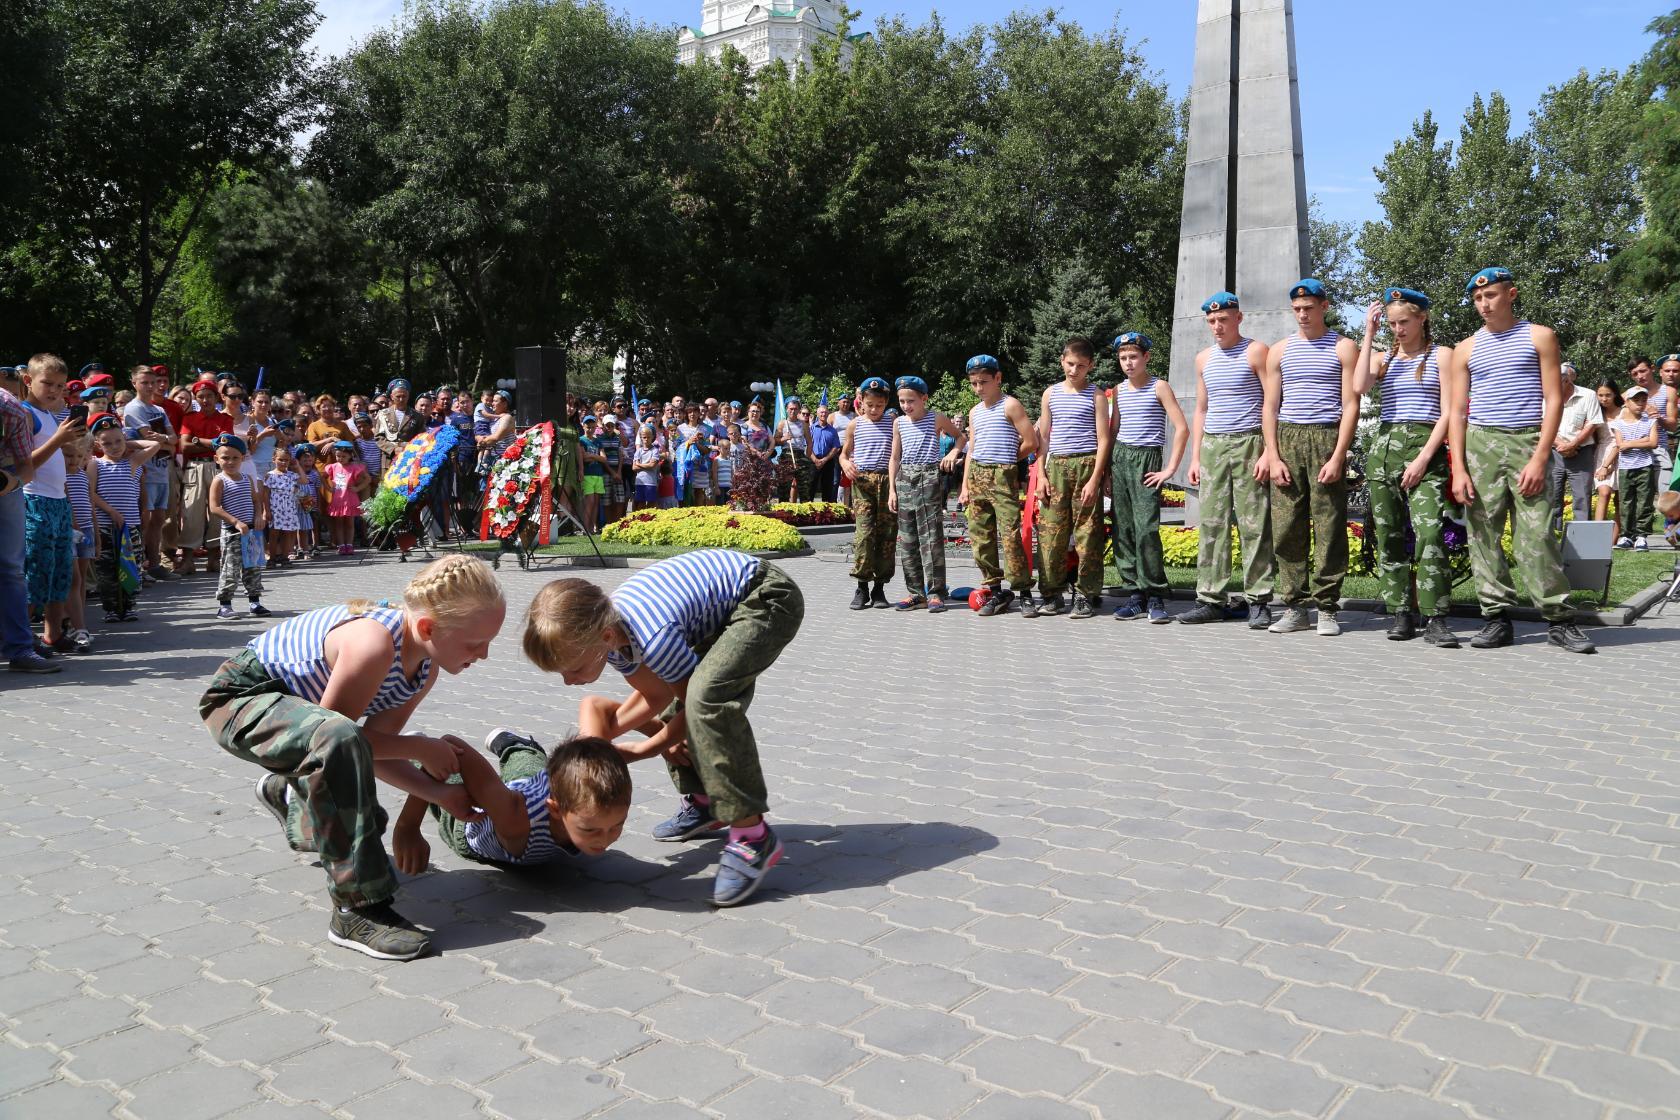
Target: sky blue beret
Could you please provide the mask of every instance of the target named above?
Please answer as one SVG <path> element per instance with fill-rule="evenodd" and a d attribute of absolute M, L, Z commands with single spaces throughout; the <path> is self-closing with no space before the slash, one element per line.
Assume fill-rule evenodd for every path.
<path fill-rule="evenodd" d="M 212 442 L 212 446 L 217 448 L 229 447 L 243 454 L 248 453 L 248 447 L 244 440 L 230 433 L 224 433 L 217 436 Z"/>
<path fill-rule="evenodd" d="M 859 393 L 878 392 L 885 395 L 891 391 L 887 382 L 881 377 L 875 376 L 866 378 L 859 386 Z"/>
<path fill-rule="evenodd" d="M 1395 286 L 1384 289 L 1383 297 L 1384 303 L 1407 302 L 1414 304 L 1424 311 L 1429 311 L 1432 305 L 1429 297 L 1423 293 L 1414 289 Z"/>
<path fill-rule="evenodd" d="M 984 369 L 996 372 L 1000 370 L 999 362 L 995 357 L 988 354 L 981 354 L 970 358 L 966 364 L 966 369 L 970 371 L 977 369 Z"/>
<path fill-rule="evenodd" d="M 1327 293 L 1322 283 L 1316 279 L 1306 278 L 1299 281 L 1291 287 L 1289 296 L 1291 300 L 1299 298 L 1311 298 L 1328 299 Z"/>
<path fill-rule="evenodd" d="M 1145 333 L 1130 331 L 1121 334 L 1114 339 L 1113 348 L 1117 350 L 1124 346 L 1135 346 L 1145 353 L 1152 352 L 1152 341 Z"/>
<path fill-rule="evenodd" d="M 1201 309 L 1204 314 L 1227 309 L 1238 309 L 1240 305 L 1237 295 L 1227 291 L 1221 291 L 1213 294 L 1201 305 Z"/>
<path fill-rule="evenodd" d="M 895 383 L 895 389 L 909 389 L 927 396 L 929 390 L 926 382 L 922 377 L 914 375 L 907 375 L 898 378 Z"/>
<path fill-rule="evenodd" d="M 1506 268 L 1498 266 L 1493 266 L 1480 271 L 1470 278 L 1466 285 L 1466 295 L 1471 294 L 1477 289 L 1493 283 L 1507 283 L 1514 282 L 1514 278 L 1511 272 Z"/>

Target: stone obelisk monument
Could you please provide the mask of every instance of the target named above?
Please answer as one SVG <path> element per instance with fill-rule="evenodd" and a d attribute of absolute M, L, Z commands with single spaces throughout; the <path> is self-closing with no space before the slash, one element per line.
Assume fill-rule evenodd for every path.
<path fill-rule="evenodd" d="M 1287 293 L 1293 282 L 1309 274 L 1309 236 L 1293 20 L 1291 0 L 1199 0 L 1198 27 L 1190 100 L 1187 159 L 1172 337 L 1171 383 L 1188 415 L 1195 398 L 1194 357 L 1211 340 L 1199 305 L 1216 290 L 1238 293 L 1244 313 L 1243 334 L 1270 344 L 1294 331 Z"/>

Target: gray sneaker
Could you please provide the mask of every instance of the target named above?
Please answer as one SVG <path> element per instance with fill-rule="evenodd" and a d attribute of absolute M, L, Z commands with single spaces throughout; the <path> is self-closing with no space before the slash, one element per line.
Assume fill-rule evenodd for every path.
<path fill-rule="evenodd" d="M 425 954 L 431 947 L 427 936 L 396 912 L 389 902 L 344 910 L 335 907 L 329 929 L 329 940 L 333 943 L 381 960 L 408 961 Z"/>
<path fill-rule="evenodd" d="M 1286 634 L 1307 631 L 1314 628 L 1307 608 L 1296 606 L 1288 606 L 1281 617 L 1267 628 L 1271 634 Z"/>
<path fill-rule="evenodd" d="M 1317 621 L 1317 635 L 1322 636 L 1339 636 L 1342 631 L 1336 612 L 1332 610 L 1325 610 L 1321 609 Z"/>
<path fill-rule="evenodd" d="M 272 814 L 284 831 L 288 824 L 288 802 L 289 784 L 286 778 L 278 774 L 268 773 L 258 778 L 255 785 L 255 791 L 258 802 Z"/>
<path fill-rule="evenodd" d="M 503 727 L 498 727 L 489 732 L 484 742 L 485 750 L 500 760 L 509 748 L 517 746 L 525 746 L 541 750 L 540 744 L 532 737 L 524 733 Z"/>

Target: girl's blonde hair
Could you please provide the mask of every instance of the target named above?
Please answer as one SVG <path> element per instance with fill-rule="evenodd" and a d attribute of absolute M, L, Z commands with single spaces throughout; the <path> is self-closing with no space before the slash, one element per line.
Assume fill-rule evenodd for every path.
<path fill-rule="evenodd" d="M 1423 379 L 1425 369 L 1434 347 L 1430 312 L 1413 302 L 1406 300 L 1393 300 L 1386 306 L 1390 309 L 1399 307 L 1421 317 L 1423 325 L 1423 347 L 1417 365 L 1413 371 L 1415 379 L 1420 383 Z M 1385 365 L 1391 365 L 1399 350 L 1397 338 L 1385 361 Z"/>
<path fill-rule="evenodd" d="M 544 671 L 561 672 L 581 648 L 596 640 L 607 627 L 620 624 L 619 616 L 607 592 L 585 579 L 569 578 L 552 581 L 539 591 L 528 608 L 523 643 L 524 653 L 531 662 Z"/>
<path fill-rule="evenodd" d="M 491 607 L 506 604 L 503 591 L 489 564 L 469 556 L 457 554 L 438 559 L 421 570 L 406 586 L 403 593 L 403 604 L 410 612 L 430 616 L 446 631 Z M 366 599 L 355 599 L 346 604 L 352 617 L 364 615 L 382 604 Z"/>

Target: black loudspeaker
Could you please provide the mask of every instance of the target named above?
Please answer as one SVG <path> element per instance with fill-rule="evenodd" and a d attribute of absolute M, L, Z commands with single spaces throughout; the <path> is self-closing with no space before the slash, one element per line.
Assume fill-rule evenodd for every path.
<path fill-rule="evenodd" d="M 567 391 L 565 350 L 559 347 L 534 346 L 516 348 L 514 353 L 515 391 L 515 415 L 518 426 L 522 428 L 548 421 L 560 422 L 564 419 Z"/>

